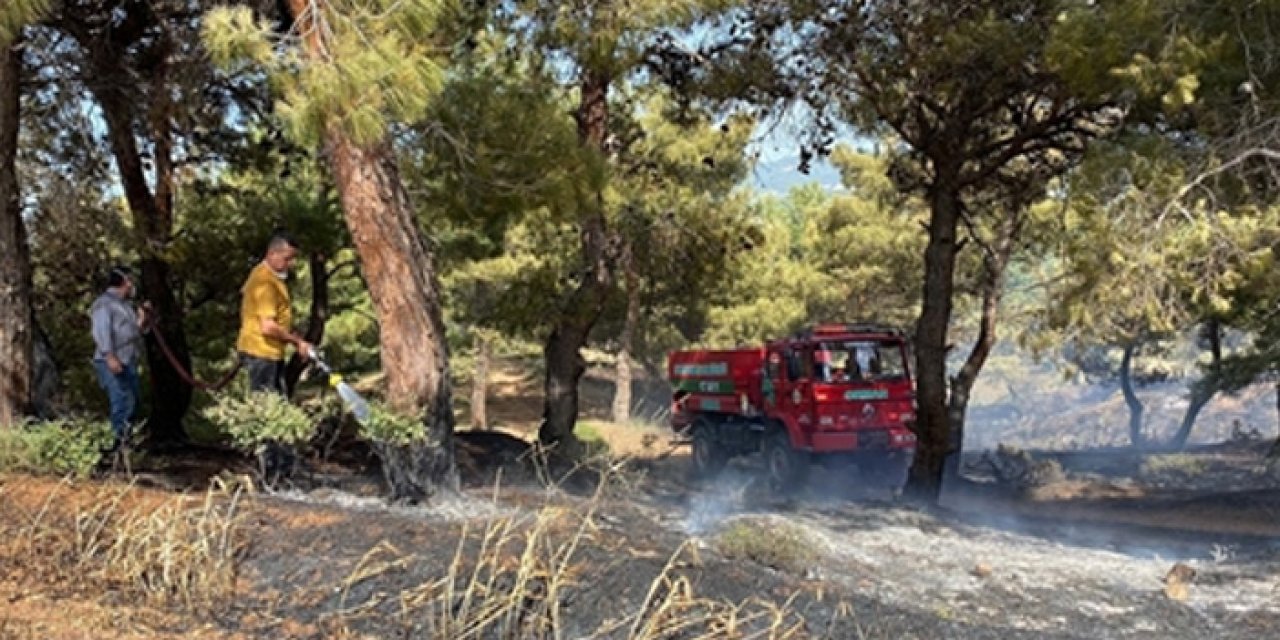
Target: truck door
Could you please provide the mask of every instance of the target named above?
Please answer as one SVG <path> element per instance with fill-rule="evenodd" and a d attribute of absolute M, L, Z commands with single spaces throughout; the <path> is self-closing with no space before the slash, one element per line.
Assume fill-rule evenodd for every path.
<path fill-rule="evenodd" d="M 780 405 L 785 413 L 793 418 L 803 434 L 802 441 L 793 443 L 799 446 L 809 446 L 809 435 L 814 429 L 814 408 L 812 386 L 812 369 L 809 349 L 792 348 L 785 351 L 783 355 L 786 372 L 785 391 L 779 394 Z"/>

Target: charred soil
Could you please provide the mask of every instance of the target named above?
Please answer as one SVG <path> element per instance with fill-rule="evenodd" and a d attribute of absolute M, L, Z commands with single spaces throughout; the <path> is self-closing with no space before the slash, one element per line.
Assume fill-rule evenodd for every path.
<path fill-rule="evenodd" d="M 1280 634 L 1280 553 L 1275 492 L 1259 484 L 1210 494 L 1208 485 L 1180 501 L 1161 472 L 1218 473 L 1210 463 L 1167 459 L 1129 477 L 1091 457 L 1067 461 L 1059 481 L 1075 489 L 1030 493 L 978 478 L 951 490 L 943 509 L 921 510 L 898 503 L 890 490 L 857 482 L 838 469 L 816 472 L 805 492 L 783 501 L 766 495 L 753 461 L 736 461 L 716 482 L 689 482 L 684 454 L 661 452 L 570 471 L 540 459 L 512 435 L 463 436 L 464 491 L 415 507 L 387 505 L 380 495 L 376 470 L 351 458 L 343 465 L 315 465 L 290 488 L 259 494 L 238 475 L 235 458 L 206 462 L 180 458 L 126 477 L 79 483 L 23 476 L 0 476 L 0 638 L 538 638 L 828 637 L 833 638 L 1258 638 Z"/>

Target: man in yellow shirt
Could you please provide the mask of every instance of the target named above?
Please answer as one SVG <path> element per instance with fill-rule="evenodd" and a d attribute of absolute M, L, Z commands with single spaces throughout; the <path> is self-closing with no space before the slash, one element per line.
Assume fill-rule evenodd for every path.
<path fill-rule="evenodd" d="M 248 372 L 250 391 L 271 391 L 284 394 L 285 347 L 291 344 L 304 360 L 310 357 L 312 346 L 292 331 L 292 314 L 290 296 L 285 282 L 298 254 L 297 243 L 287 234 L 276 232 L 269 241 L 264 258 L 251 272 L 242 288 L 241 325 L 237 342 L 237 349 Z"/>

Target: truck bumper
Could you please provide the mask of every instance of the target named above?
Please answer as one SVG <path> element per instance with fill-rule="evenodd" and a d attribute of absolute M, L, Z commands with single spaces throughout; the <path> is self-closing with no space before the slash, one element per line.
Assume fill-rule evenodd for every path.
<path fill-rule="evenodd" d="M 811 445 L 813 453 L 829 453 L 863 451 L 884 451 L 889 452 L 900 451 L 909 452 L 915 448 L 914 438 L 907 440 L 891 431 L 863 431 L 829 432 L 817 432 L 812 434 Z"/>

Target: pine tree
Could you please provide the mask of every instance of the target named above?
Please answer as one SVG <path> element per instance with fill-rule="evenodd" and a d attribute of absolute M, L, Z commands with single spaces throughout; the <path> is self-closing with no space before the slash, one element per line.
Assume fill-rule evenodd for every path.
<path fill-rule="evenodd" d="M 640 69 L 662 35 L 687 27 L 735 3 L 722 0 L 648 0 L 630 3 L 619 0 L 575 0 L 568 2 L 541 0 L 523 0 L 513 3 L 514 25 L 544 59 L 568 61 L 576 90 L 577 103 L 574 112 L 580 146 L 595 159 L 595 174 L 583 184 L 577 219 L 580 241 L 578 270 L 573 287 L 560 306 L 545 346 L 544 414 L 538 437 L 546 444 L 560 443 L 571 452 L 577 445 L 573 432 L 579 412 L 578 384 L 586 368 L 581 351 L 601 317 L 619 279 L 618 266 L 625 242 L 610 224 L 606 189 L 611 169 L 611 158 L 617 150 L 612 100 L 620 84 Z"/>
<path fill-rule="evenodd" d="M 270 25 L 256 20 L 247 8 L 218 9 L 208 15 L 204 34 L 211 49 L 225 65 L 248 60 L 264 66 L 280 89 L 277 111 L 292 138 L 302 144 L 320 144 L 333 175 L 348 225 L 379 321 L 381 356 L 389 404 L 400 413 L 423 416 L 423 438 L 407 446 L 382 446 L 383 461 L 396 499 L 419 500 L 430 496 L 439 488 L 457 488 L 452 442 L 453 420 L 448 351 L 434 250 L 419 227 L 409 195 L 404 186 L 389 129 L 394 122 L 412 121 L 422 116 L 441 86 L 440 52 L 432 40 L 442 5 L 428 0 L 360 2 L 349 0 L 322 3 L 311 0 L 288 0 L 290 31 L 281 48 L 272 47 Z"/>
<path fill-rule="evenodd" d="M 4 29 L 0 27 L 0 297 L 6 301 L 0 311 L 0 428 L 14 426 L 31 407 L 32 395 L 34 318 L 31 297 L 31 268 L 27 235 L 22 215 L 16 161 L 20 123 L 21 40 L 17 38 L 4 38 Z"/>

